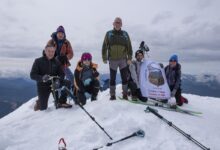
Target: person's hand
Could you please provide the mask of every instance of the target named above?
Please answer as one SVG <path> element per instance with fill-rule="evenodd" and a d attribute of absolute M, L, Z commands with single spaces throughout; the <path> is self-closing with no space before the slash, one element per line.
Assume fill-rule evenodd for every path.
<path fill-rule="evenodd" d="M 49 80 L 50 76 L 46 74 L 42 77 L 42 81 L 44 82 L 47 82 Z"/>
<path fill-rule="evenodd" d="M 106 64 L 107 64 L 107 60 L 103 60 L 103 63 Z"/>
<path fill-rule="evenodd" d="M 127 64 L 129 65 L 133 62 L 131 60 L 127 60 Z"/>
<path fill-rule="evenodd" d="M 96 70 L 93 75 L 95 78 L 99 76 L 99 74 Z"/>
<path fill-rule="evenodd" d="M 173 89 L 171 93 L 171 97 L 174 97 L 177 91 L 176 89 Z"/>
<path fill-rule="evenodd" d="M 92 81 L 91 78 L 86 79 L 83 83 L 85 87 L 86 86 L 90 85 L 91 81 Z"/>

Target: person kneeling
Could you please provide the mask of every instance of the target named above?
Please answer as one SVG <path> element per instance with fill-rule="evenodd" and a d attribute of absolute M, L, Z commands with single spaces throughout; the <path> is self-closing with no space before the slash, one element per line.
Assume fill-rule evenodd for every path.
<path fill-rule="evenodd" d="M 99 74 L 97 70 L 97 64 L 92 63 L 92 57 L 90 53 L 83 53 L 81 57 L 81 59 L 78 63 L 74 73 L 74 79 L 75 93 L 77 97 L 77 100 L 80 104 L 85 105 L 86 103 L 86 99 L 88 98 L 87 94 L 91 95 L 91 101 L 97 100 L 97 96 L 100 88 L 99 78 Z"/>

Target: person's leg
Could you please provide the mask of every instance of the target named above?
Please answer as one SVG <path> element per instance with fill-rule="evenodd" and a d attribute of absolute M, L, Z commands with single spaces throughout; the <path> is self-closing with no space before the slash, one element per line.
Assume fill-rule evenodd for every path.
<path fill-rule="evenodd" d="M 178 88 L 176 93 L 175 96 L 177 105 L 182 106 L 183 105 L 183 101 L 181 99 L 181 90 L 182 89 Z"/>
<path fill-rule="evenodd" d="M 123 97 L 125 99 L 129 99 L 127 98 L 128 84 L 128 68 L 126 60 L 121 60 L 119 64 L 119 67 L 122 81 L 122 85 Z"/>
<path fill-rule="evenodd" d="M 136 83 L 132 81 L 128 81 L 128 87 L 131 91 L 131 93 L 132 99 L 136 99 L 137 97 L 137 92 L 136 91 L 137 87 Z"/>
<path fill-rule="evenodd" d="M 48 101 L 51 90 L 50 86 L 38 86 L 37 89 L 38 93 L 39 105 L 39 109 L 42 110 L 46 110 L 48 106 Z"/>
<path fill-rule="evenodd" d="M 70 67 L 65 67 L 64 70 L 65 75 L 66 79 L 70 81 L 71 85 L 72 86 L 73 86 L 73 82 L 74 76 L 70 69 L 68 68 Z"/>
<path fill-rule="evenodd" d="M 110 69 L 110 97 L 111 95 L 110 100 L 115 100 L 116 99 L 115 95 L 116 83 L 117 67 L 118 67 L 117 62 L 118 61 L 110 61 L 109 65 Z"/>
<path fill-rule="evenodd" d="M 100 84 L 98 79 L 97 81 L 96 79 L 92 81 L 91 86 L 92 84 L 91 89 L 91 101 L 97 100 L 97 96 L 100 88 Z"/>
<path fill-rule="evenodd" d="M 77 94 L 77 100 L 81 105 L 85 105 L 86 103 L 86 97 L 84 92 L 82 92 L 78 91 Z"/>

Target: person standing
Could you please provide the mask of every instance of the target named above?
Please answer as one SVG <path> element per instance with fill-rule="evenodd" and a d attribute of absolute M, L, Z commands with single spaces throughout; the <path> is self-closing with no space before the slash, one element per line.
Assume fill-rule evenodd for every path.
<path fill-rule="evenodd" d="M 115 92 L 116 86 L 116 81 L 117 69 L 119 68 L 121 76 L 122 82 L 122 89 L 123 99 L 128 99 L 127 95 L 128 85 L 128 64 L 131 64 L 132 56 L 132 49 L 131 42 L 129 36 L 127 32 L 121 29 L 122 25 L 122 19 L 118 17 L 116 17 L 113 23 L 113 30 L 108 31 L 105 36 L 102 48 L 102 57 L 104 64 L 107 64 L 107 61 L 109 61 L 110 75 L 110 100 L 116 100 Z"/>
<path fill-rule="evenodd" d="M 69 80 L 73 86 L 73 74 L 69 68 L 70 64 L 71 65 L 69 61 L 73 58 L 74 55 L 72 47 L 70 42 L 67 40 L 65 30 L 63 26 L 59 26 L 56 31 L 57 32 L 52 33 L 51 38 L 53 38 L 49 40 L 47 44 L 49 45 L 53 44 L 55 47 L 55 56 L 57 60 L 59 60 L 62 65 L 62 67 L 63 69 L 67 80 Z"/>

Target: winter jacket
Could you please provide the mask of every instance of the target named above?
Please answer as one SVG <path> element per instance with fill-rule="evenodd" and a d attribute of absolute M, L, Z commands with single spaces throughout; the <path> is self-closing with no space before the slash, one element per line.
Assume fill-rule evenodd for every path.
<path fill-rule="evenodd" d="M 74 75 L 74 86 L 75 86 L 77 90 L 81 90 L 81 92 L 84 88 L 84 86 L 83 81 L 88 78 L 91 78 L 93 80 L 98 79 L 99 74 L 97 70 L 97 64 L 91 63 L 92 64 L 88 67 L 83 66 L 82 62 L 80 61 L 79 61 L 75 70 Z"/>
<path fill-rule="evenodd" d="M 131 42 L 129 36 L 127 32 L 122 30 L 116 31 L 118 30 L 113 29 L 113 30 L 108 31 L 105 36 L 102 48 L 102 57 L 103 61 L 112 60 L 126 59 L 131 60 L 132 58 L 132 49 Z"/>
<path fill-rule="evenodd" d="M 178 62 L 175 67 L 170 67 L 170 65 L 166 66 L 165 68 L 165 72 L 167 80 L 169 87 L 173 87 L 171 88 L 178 90 L 176 89 L 180 88 L 181 84 L 181 66 Z"/>
<path fill-rule="evenodd" d="M 65 36 L 63 41 L 61 41 L 62 43 L 59 42 L 56 35 L 58 33 L 54 32 L 51 36 L 52 38 L 53 39 L 49 40 L 47 44 L 49 45 L 53 44 L 51 45 L 55 45 L 56 50 L 55 57 L 59 58 L 59 56 L 66 56 L 67 58 L 67 62 L 63 63 L 65 64 L 61 63 L 63 64 L 61 65 L 70 66 L 70 64 L 69 60 L 71 60 L 74 54 L 73 51 L 71 44 L 66 38 Z M 60 43 L 61 45 L 60 50 L 59 48 L 58 44 L 59 45 Z"/>
<path fill-rule="evenodd" d="M 42 57 L 35 59 L 35 60 L 32 67 L 30 74 L 31 79 L 35 80 L 37 81 L 37 85 L 50 85 L 50 82 L 43 82 L 42 77 L 47 74 L 47 75 L 54 76 L 58 76 L 62 79 L 64 79 L 64 73 L 62 68 L 60 62 L 53 58 L 50 60 L 49 61 L 45 55 L 42 56 Z"/>
<path fill-rule="evenodd" d="M 132 62 L 129 66 L 130 77 L 133 82 L 135 82 L 135 83 L 137 86 L 137 88 L 140 88 L 139 79 L 140 75 L 140 71 L 141 63 L 143 62 L 133 61 Z"/>

